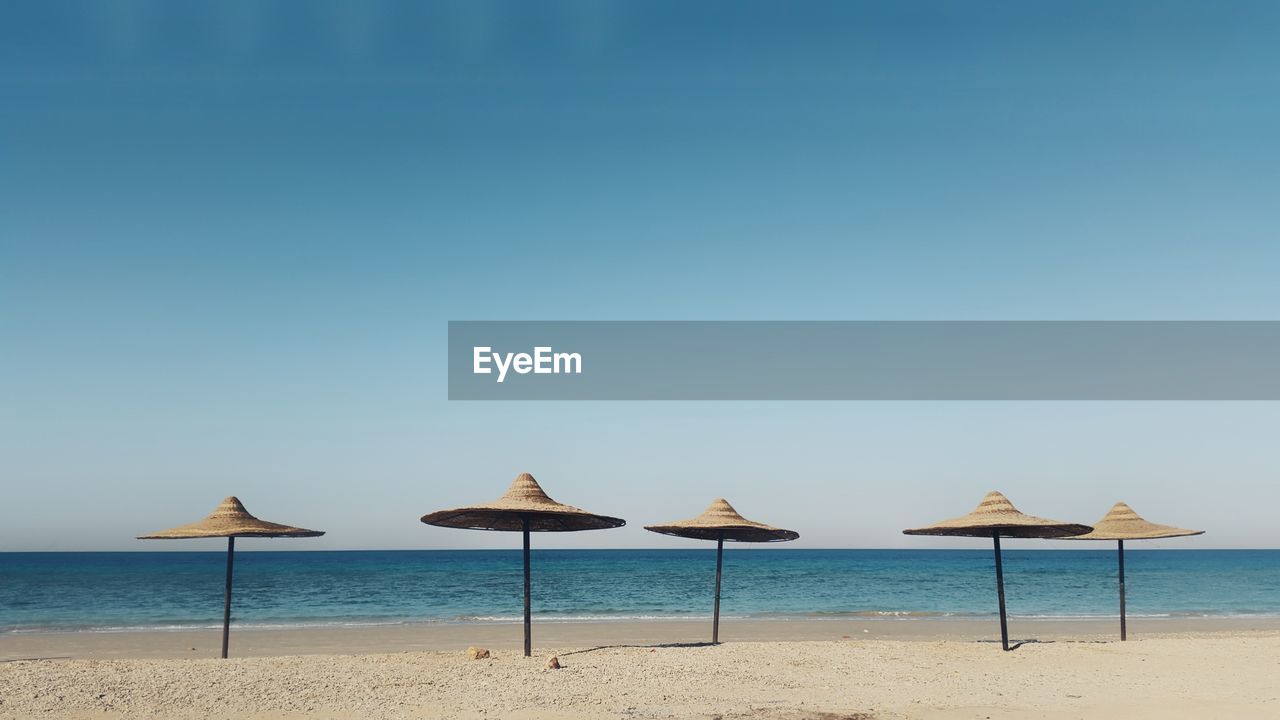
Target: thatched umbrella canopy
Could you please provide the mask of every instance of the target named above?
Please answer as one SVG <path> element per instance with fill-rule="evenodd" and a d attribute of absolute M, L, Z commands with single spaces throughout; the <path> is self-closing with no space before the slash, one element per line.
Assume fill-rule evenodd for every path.
<path fill-rule="evenodd" d="M 1124 502 L 1117 502 L 1106 515 L 1094 527 L 1093 531 L 1083 535 L 1074 536 L 1066 539 L 1074 540 L 1117 541 L 1121 641 L 1127 640 L 1126 594 L 1125 581 L 1124 546 L 1125 540 L 1161 539 L 1204 534 L 1203 530 L 1189 530 L 1166 525 L 1151 523 L 1141 517 Z"/>
<path fill-rule="evenodd" d="M 644 526 L 647 531 L 688 538 L 717 541 L 713 629 L 713 643 L 718 643 L 718 634 L 723 547 L 724 541 L 739 542 L 778 542 L 795 540 L 799 537 L 798 533 L 745 519 L 723 498 L 717 498 L 702 514 L 694 518 L 662 525 Z"/>
<path fill-rule="evenodd" d="M 1092 530 L 1090 526 L 1040 518 L 1027 515 L 1017 510 L 1003 494 L 993 491 L 986 496 L 973 512 L 961 517 L 942 521 L 925 527 L 903 530 L 906 535 L 923 535 L 989 537 L 993 539 L 1002 644 L 1004 650 L 1009 650 L 1000 537 L 1029 538 L 1060 538 L 1083 534 Z"/>
<path fill-rule="evenodd" d="M 237 497 L 231 496 L 224 499 L 212 513 L 202 520 L 155 533 L 138 537 L 138 539 L 181 539 L 223 537 L 228 537 L 221 658 L 228 658 L 229 633 L 235 537 L 314 537 L 324 535 L 323 531 L 310 530 L 261 520 L 249 513 Z"/>
<path fill-rule="evenodd" d="M 523 473 L 516 477 L 509 489 L 497 501 L 430 513 L 420 519 L 425 524 L 454 528 L 499 531 L 519 531 L 523 533 L 524 588 L 524 655 L 531 656 L 531 597 L 530 532 L 566 532 L 614 528 L 625 525 L 625 520 L 593 513 L 554 501 L 545 493 L 531 474 Z"/>

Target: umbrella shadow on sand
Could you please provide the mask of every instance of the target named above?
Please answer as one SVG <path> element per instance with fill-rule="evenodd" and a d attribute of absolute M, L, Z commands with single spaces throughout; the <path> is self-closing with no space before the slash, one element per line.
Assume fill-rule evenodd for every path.
<path fill-rule="evenodd" d="M 1044 641 L 1036 639 L 1026 639 L 1028 640 L 1010 641 L 1006 649 L 1009 651 L 1017 650 L 1024 645 L 1033 644 L 1053 644 L 1058 641 Z M 974 641 L 978 643 L 989 644 L 1000 644 L 1000 640 L 984 640 Z"/>
<path fill-rule="evenodd" d="M 626 644 L 604 645 L 562 653 L 558 653 L 560 657 L 564 657 L 612 649 L 653 649 L 692 648 L 713 647 L 721 644 L 710 642 L 696 642 L 682 643 L 666 643 L 645 645 L 641 644 Z"/>

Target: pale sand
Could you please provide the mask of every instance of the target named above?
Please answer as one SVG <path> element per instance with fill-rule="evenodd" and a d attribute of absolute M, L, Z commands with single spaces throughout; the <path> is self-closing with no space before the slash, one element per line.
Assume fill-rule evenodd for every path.
<path fill-rule="evenodd" d="M 741 718 L 812 720 L 855 717 L 892 718 L 1280 718 L 1280 628 L 1275 620 L 1134 621 L 1130 643 L 1110 641 L 1114 622 L 1017 621 L 1010 627 L 1016 638 L 1039 638 L 1005 654 L 991 639 L 993 622 L 904 620 L 732 621 L 721 628 L 729 642 L 718 646 L 665 644 L 705 636 L 707 623 L 668 622 L 535 625 L 535 657 L 519 655 L 520 626 L 413 626 L 340 630 L 244 631 L 232 635 L 233 660 L 208 659 L 216 647 L 217 633 L 145 633 L 0 636 L 0 650 L 5 658 L 61 655 L 132 658 L 0 662 L 0 718 L 226 718 L 262 720 L 309 718 Z M 477 643 L 495 649 L 493 660 L 469 661 L 457 649 Z M 558 654 L 565 668 L 546 671 L 545 658 Z"/>

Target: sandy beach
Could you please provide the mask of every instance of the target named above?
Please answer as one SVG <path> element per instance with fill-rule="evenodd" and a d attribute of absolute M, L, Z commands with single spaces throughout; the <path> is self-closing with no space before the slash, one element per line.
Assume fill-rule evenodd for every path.
<path fill-rule="evenodd" d="M 1087 621 L 1019 621 L 1012 626 L 1013 636 L 1026 642 L 1007 654 L 990 641 L 992 622 L 932 620 L 736 621 L 723 627 L 729 642 L 716 646 L 696 644 L 707 629 L 699 622 L 593 623 L 536 625 L 534 658 L 519 655 L 519 626 L 409 626 L 323 630 L 243 630 L 232 635 L 233 659 L 214 660 L 216 633 L 47 634 L 3 637 L 0 670 L 0 718 L 225 718 L 264 720 L 295 718 L 805 718 L 1270 718 L 1280 714 L 1280 624 L 1276 620 L 1237 618 L 1217 620 L 1144 620 L 1130 627 L 1136 638 L 1124 644 L 1111 640 L 1112 623 Z M 480 644 L 494 651 L 491 660 L 468 660 L 461 649 Z M 546 658 L 558 655 L 563 669 L 546 670 Z"/>

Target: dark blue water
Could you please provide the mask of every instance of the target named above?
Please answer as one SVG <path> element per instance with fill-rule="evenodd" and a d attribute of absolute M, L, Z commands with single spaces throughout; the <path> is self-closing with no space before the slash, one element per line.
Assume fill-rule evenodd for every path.
<path fill-rule="evenodd" d="M 522 576 L 520 551 L 248 552 L 236 553 L 234 620 L 242 626 L 321 625 L 418 622 L 501 622 L 520 619 Z M 995 613 L 993 561 L 989 550 L 734 550 L 725 551 L 723 614 L 727 617 L 814 617 L 852 615 L 990 616 Z M 226 554 L 197 552 L 130 553 L 0 553 L 0 632 L 214 627 L 220 624 Z M 714 550 L 534 550 L 533 555 L 533 605 L 537 620 L 709 618 L 714 578 Z M 1129 550 L 1126 554 L 1130 615 L 1163 616 L 1280 615 L 1280 550 Z M 1004 556 L 1009 609 L 1014 616 L 1101 617 L 1116 615 L 1116 564 L 1114 550 L 1008 550 Z"/>

